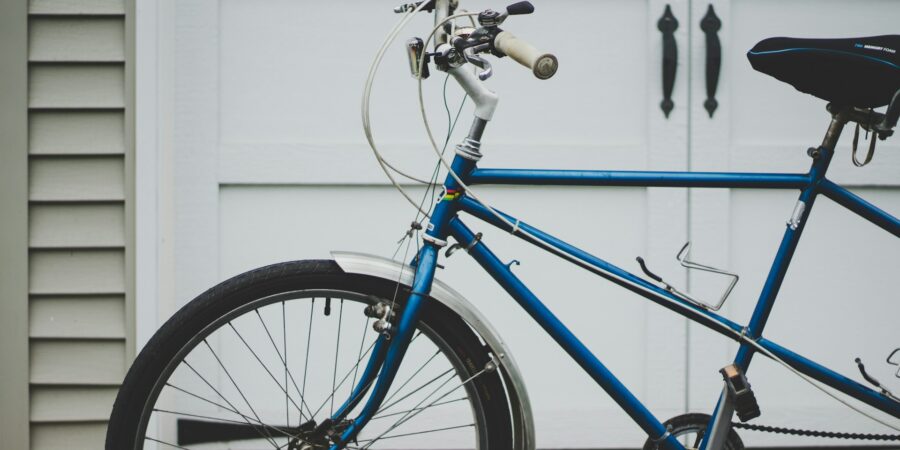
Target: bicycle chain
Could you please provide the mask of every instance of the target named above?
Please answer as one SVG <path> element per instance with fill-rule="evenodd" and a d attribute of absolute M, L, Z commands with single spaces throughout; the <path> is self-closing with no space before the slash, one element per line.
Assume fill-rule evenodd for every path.
<path fill-rule="evenodd" d="M 900 435 L 879 434 L 851 433 L 798 429 L 734 422 L 731 425 L 736 428 L 765 432 L 813 437 L 818 437 L 842 439 L 876 440 L 881 441 L 900 441 Z"/>

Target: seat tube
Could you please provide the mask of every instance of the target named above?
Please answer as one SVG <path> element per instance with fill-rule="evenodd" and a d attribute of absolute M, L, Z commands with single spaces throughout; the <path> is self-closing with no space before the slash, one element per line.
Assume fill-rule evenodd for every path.
<path fill-rule="evenodd" d="M 824 179 L 832 158 L 835 146 L 846 121 L 840 114 L 835 114 L 822 145 L 809 151 L 813 160 L 809 175 L 809 182 L 802 190 L 791 215 L 787 221 L 784 235 L 748 325 L 742 332 L 746 337 L 755 340 L 761 336 L 773 307 L 777 296 L 818 194 L 819 183 Z M 724 448 L 731 426 L 731 422 L 734 411 L 734 404 L 727 386 L 724 386 L 706 433 L 707 437 L 701 445 L 701 450 L 719 450 Z M 748 370 L 755 348 L 745 343 L 741 343 L 734 362 L 745 374 Z"/>
<path fill-rule="evenodd" d="M 802 234 L 818 194 L 818 183 L 823 179 L 833 153 L 831 149 L 818 148 L 818 156 L 814 162 L 813 169 L 810 173 L 810 183 L 801 193 L 790 217 L 787 221 L 784 235 L 749 323 L 744 332 L 747 337 L 755 339 L 761 336 Z M 749 367 L 750 361 L 754 352 L 750 345 L 742 343 L 734 362 L 746 373 Z"/>
<path fill-rule="evenodd" d="M 819 183 L 824 179 L 832 158 L 835 145 L 846 120 L 836 114 L 833 120 L 822 146 L 809 151 L 813 161 L 809 174 L 809 184 L 802 190 L 791 216 L 787 221 L 784 235 L 745 333 L 750 339 L 756 339 L 761 336 L 783 281 L 811 212 L 819 191 Z M 750 361 L 754 352 L 752 347 L 742 343 L 734 362 L 745 372 L 749 369 Z"/>

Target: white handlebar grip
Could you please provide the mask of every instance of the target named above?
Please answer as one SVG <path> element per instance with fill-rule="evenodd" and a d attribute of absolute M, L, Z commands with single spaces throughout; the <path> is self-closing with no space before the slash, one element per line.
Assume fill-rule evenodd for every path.
<path fill-rule="evenodd" d="M 496 48 L 524 66 L 530 68 L 538 79 L 549 79 L 555 74 L 558 68 L 558 60 L 554 55 L 547 53 L 543 53 L 528 43 L 518 38 L 509 32 L 503 31 L 496 36 L 494 44 Z"/>

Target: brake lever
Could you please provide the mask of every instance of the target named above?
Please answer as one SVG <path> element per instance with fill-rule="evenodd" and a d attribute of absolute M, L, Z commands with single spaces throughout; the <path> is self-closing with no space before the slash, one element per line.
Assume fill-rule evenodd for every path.
<path fill-rule="evenodd" d="M 462 55 L 464 60 L 483 70 L 477 75 L 481 81 L 486 80 L 492 76 L 492 65 L 486 60 L 476 54 L 480 52 L 489 50 L 491 46 L 490 42 L 486 42 L 479 44 L 474 44 L 474 40 L 460 36 L 453 36 L 450 43 L 458 54 Z"/>
<path fill-rule="evenodd" d="M 476 54 L 478 48 L 487 45 L 489 48 L 489 44 L 484 44 L 467 49 L 462 53 L 468 62 L 482 69 L 482 71 L 478 74 L 478 78 L 482 81 L 489 79 L 493 73 L 492 66 L 489 61 Z"/>

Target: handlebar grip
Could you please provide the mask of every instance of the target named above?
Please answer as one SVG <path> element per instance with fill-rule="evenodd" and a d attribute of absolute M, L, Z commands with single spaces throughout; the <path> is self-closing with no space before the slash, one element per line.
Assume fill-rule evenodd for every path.
<path fill-rule="evenodd" d="M 495 48 L 496 48 L 524 66 L 532 70 L 535 76 L 540 79 L 549 79 L 557 72 L 558 66 L 558 61 L 555 55 L 544 53 L 538 50 L 530 44 L 519 38 L 507 31 L 502 31 L 496 37 L 494 43 Z"/>

